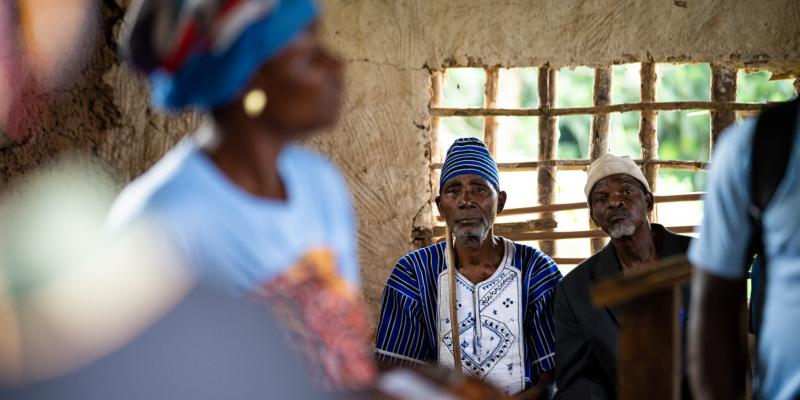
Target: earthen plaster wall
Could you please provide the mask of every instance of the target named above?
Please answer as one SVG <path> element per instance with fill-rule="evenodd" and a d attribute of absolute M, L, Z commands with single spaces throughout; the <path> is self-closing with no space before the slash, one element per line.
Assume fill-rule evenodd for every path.
<path fill-rule="evenodd" d="M 382 287 L 396 259 L 413 248 L 412 233 L 415 227 L 430 228 L 429 115 L 431 71 L 447 66 L 534 66 L 546 63 L 556 66 L 597 65 L 647 60 L 727 63 L 738 66 L 765 67 L 778 72 L 800 72 L 800 3 L 795 0 L 491 0 L 326 0 L 323 37 L 348 63 L 347 94 L 339 126 L 310 140 L 309 144 L 331 157 L 344 173 L 351 188 L 359 219 L 360 256 L 365 295 L 374 317 L 378 309 Z M 102 29 L 94 56 L 73 87 L 61 90 L 27 144 L 0 149 L 0 184 L 6 185 L 57 155 L 72 151 L 92 153 L 120 174 L 123 182 L 135 177 L 161 156 L 179 138 L 196 127 L 201 117 L 190 115 L 163 117 L 148 108 L 145 84 L 116 62 L 114 41 L 128 0 L 103 0 Z"/>

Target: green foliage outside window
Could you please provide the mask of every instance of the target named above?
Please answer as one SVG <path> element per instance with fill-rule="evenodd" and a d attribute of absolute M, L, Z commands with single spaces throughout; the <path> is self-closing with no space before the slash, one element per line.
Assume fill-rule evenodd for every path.
<path fill-rule="evenodd" d="M 484 88 L 486 76 L 484 68 L 449 68 L 446 73 L 443 85 L 443 91 L 442 106 L 448 108 L 479 108 L 484 106 Z M 443 154 L 456 139 L 462 137 L 472 137 L 483 138 L 483 117 L 447 117 L 441 119 L 439 131 L 439 142 Z"/>
<path fill-rule="evenodd" d="M 708 161 L 710 152 L 710 112 L 701 110 L 661 111 L 657 115 L 658 153 L 660 159 Z M 681 101 L 710 101 L 711 69 L 709 64 L 658 64 L 656 68 L 657 76 L 656 100 L 664 102 Z M 498 161 L 533 161 L 537 159 L 538 137 L 538 117 L 499 117 L 500 127 L 498 143 Z M 444 86 L 443 106 L 456 108 L 483 107 L 486 75 L 482 68 L 452 68 L 447 70 Z M 538 108 L 537 67 L 501 69 L 499 108 Z M 740 70 L 738 74 L 737 102 L 786 101 L 795 96 L 792 80 L 770 81 L 771 73 L 764 71 L 749 73 Z M 586 67 L 559 69 L 556 82 L 556 108 L 592 106 L 594 70 Z M 558 117 L 558 159 L 588 159 L 591 115 Z M 615 154 L 641 158 L 639 139 L 640 112 L 611 113 L 610 120 L 610 151 Z M 635 103 L 640 101 L 639 63 L 612 66 L 612 104 Z M 483 117 L 450 117 L 441 119 L 440 143 L 444 151 L 458 137 L 469 136 L 483 138 Z M 660 170 L 659 192 L 668 193 L 705 190 L 706 174 L 687 171 Z"/>
<path fill-rule="evenodd" d="M 556 79 L 556 108 L 588 107 L 593 105 L 593 92 L 594 70 L 587 67 L 578 67 L 576 68 L 563 68 L 558 71 Z M 583 159 L 588 158 L 591 121 L 591 115 L 580 115 L 576 116 L 566 116 L 558 118 L 558 129 L 559 133 L 557 158 L 566 159 Z"/>
<path fill-rule="evenodd" d="M 710 152 L 710 112 L 705 110 L 658 111 L 656 122 L 658 141 L 658 158 L 664 160 L 708 161 Z M 656 102 L 711 101 L 711 69 L 709 64 L 657 64 Z M 498 124 L 495 140 L 497 162 L 522 162 L 538 160 L 539 117 L 496 117 Z M 481 68 L 452 68 L 447 70 L 443 86 L 443 108 L 484 108 L 485 69 Z M 528 109 L 539 107 L 538 86 L 538 67 L 500 69 L 497 108 Z M 770 81 L 771 74 L 765 71 L 750 73 L 738 71 L 736 101 L 758 103 L 789 100 L 796 95 L 791 80 Z M 593 105 L 594 70 L 586 67 L 561 68 L 557 73 L 555 108 L 587 107 Z M 589 155 L 592 115 L 570 115 L 557 118 L 559 159 L 586 159 Z M 641 112 L 610 113 L 609 130 L 610 153 L 641 158 L 639 135 Z M 640 64 L 612 65 L 611 104 L 631 104 L 640 102 Z M 707 171 L 682 171 L 663 169 L 658 170 L 656 191 L 662 195 L 706 190 L 708 175 Z M 509 195 L 508 208 L 525 207 L 538 202 L 535 171 L 501 172 L 501 183 Z M 481 117 L 441 117 L 438 136 L 442 154 L 459 137 L 483 137 L 485 119 Z M 702 217 L 702 202 L 664 203 L 656 205 L 656 219 L 668 226 L 697 225 Z M 583 198 L 582 188 L 585 181 L 585 171 L 558 171 L 556 176 L 557 202 L 575 202 Z M 556 212 L 560 230 L 581 230 L 589 228 L 585 210 Z M 557 240 L 557 254 L 564 257 L 587 257 L 590 252 L 589 241 L 585 239 Z"/>
<path fill-rule="evenodd" d="M 740 70 L 737 75 L 738 84 L 737 87 L 737 102 L 752 102 L 756 103 L 767 102 L 786 101 L 790 100 L 796 96 L 794 90 L 791 80 L 780 80 L 770 81 L 771 73 L 767 71 L 761 71 L 750 73 Z"/>

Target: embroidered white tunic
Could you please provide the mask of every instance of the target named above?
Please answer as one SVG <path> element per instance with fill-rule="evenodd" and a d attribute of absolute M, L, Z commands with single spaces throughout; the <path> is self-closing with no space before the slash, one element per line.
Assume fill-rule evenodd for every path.
<path fill-rule="evenodd" d="M 512 266 L 514 255 L 514 244 L 510 241 L 504 238 L 505 254 L 499 266 L 492 276 L 484 281 L 474 284 L 458 272 L 456 276 L 456 299 L 462 363 L 463 371 L 498 386 L 508 394 L 518 393 L 525 388 L 524 345 L 522 338 L 523 326 L 523 318 L 521 305 L 522 283 L 519 269 Z M 452 328 L 449 307 L 448 273 L 446 267 L 439 275 L 438 313 L 439 364 L 450 368 L 454 367 L 453 352 Z"/>

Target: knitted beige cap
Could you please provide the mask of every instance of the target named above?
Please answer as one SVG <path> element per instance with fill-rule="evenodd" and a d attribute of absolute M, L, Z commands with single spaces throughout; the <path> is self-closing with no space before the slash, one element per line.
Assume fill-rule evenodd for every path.
<path fill-rule="evenodd" d="M 618 174 L 628 174 L 642 183 L 648 192 L 651 191 L 648 183 L 641 170 L 633 161 L 629 156 L 617 156 L 607 153 L 592 162 L 587 171 L 587 182 L 584 190 L 588 201 L 588 199 L 591 191 L 596 183 L 600 180 L 608 176 Z"/>

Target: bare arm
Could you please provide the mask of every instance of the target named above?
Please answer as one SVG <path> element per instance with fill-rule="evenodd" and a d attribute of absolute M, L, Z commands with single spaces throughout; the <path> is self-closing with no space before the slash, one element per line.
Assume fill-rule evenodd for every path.
<path fill-rule="evenodd" d="M 694 398 L 702 399 L 743 399 L 745 387 L 746 345 L 746 324 L 745 281 L 720 278 L 696 268 L 693 272 L 688 330 L 688 371 Z"/>

